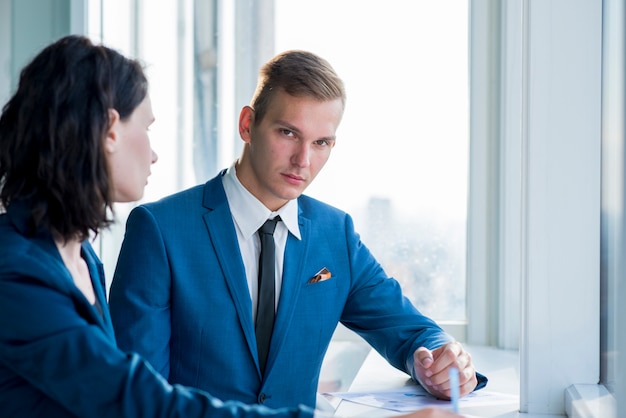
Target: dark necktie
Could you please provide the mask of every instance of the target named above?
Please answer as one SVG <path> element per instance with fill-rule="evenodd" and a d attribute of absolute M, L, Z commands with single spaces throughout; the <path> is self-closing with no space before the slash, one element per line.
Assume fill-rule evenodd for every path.
<path fill-rule="evenodd" d="M 280 218 L 279 216 L 271 220 L 267 220 L 262 227 L 258 230 L 261 246 L 259 261 L 258 290 L 258 301 L 255 330 L 256 335 L 259 361 L 260 365 L 261 373 L 264 374 L 273 328 L 275 313 L 275 245 L 273 235 L 276 225 Z"/>

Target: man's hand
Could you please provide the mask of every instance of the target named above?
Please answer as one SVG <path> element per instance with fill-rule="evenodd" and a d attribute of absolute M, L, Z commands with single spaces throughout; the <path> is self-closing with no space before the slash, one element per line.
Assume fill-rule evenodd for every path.
<path fill-rule="evenodd" d="M 464 396 L 473 391 L 477 384 L 476 372 L 470 354 L 465 351 L 460 343 L 456 342 L 451 342 L 432 351 L 424 347 L 418 348 L 414 353 L 414 365 L 416 374 L 421 385 L 430 393 L 436 397 L 442 399 L 449 400 L 451 395 L 449 376 L 449 368 L 453 367 L 457 368 L 459 372 L 460 396 Z"/>

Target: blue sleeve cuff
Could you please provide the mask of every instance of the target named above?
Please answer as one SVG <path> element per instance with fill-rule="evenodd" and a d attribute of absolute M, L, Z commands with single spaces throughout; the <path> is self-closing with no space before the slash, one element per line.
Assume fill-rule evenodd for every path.
<path fill-rule="evenodd" d="M 474 391 L 477 390 L 484 388 L 487 384 L 488 382 L 488 378 L 485 376 L 477 372 L 476 371 L 476 375 L 478 382 L 475 388 L 474 387 Z"/>

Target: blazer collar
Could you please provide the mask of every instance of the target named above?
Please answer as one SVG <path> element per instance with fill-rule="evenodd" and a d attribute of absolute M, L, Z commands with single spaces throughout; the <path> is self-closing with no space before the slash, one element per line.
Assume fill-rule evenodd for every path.
<path fill-rule="evenodd" d="M 276 212 L 272 212 L 243 186 L 237 177 L 235 164 L 232 164 L 226 171 L 222 177 L 223 185 L 235 224 L 241 233 L 246 239 L 254 235 L 267 219 L 273 218 L 278 215 L 282 218 L 283 223 L 290 233 L 298 239 L 301 239 L 300 229 L 298 223 L 298 200 L 291 200 Z"/>
<path fill-rule="evenodd" d="M 6 210 L 7 215 L 13 225 L 21 235 L 38 240 L 49 241 L 53 239 L 49 230 L 43 227 L 36 228 L 32 219 L 31 210 L 32 205 L 26 200 L 19 200 L 17 201 L 13 201 Z"/>
<path fill-rule="evenodd" d="M 15 201 L 8 207 L 6 212 L 9 219 L 19 233 L 31 241 L 35 247 L 41 250 L 41 254 L 39 258 L 48 268 L 47 280 L 56 287 L 61 289 L 72 296 L 76 300 L 85 306 L 92 317 L 96 319 L 110 336 L 113 336 L 113 330 L 104 289 L 106 285 L 103 266 L 89 243 L 85 241 L 81 246 L 82 255 L 88 266 L 96 298 L 102 309 L 102 317 L 99 311 L 88 302 L 78 288 L 74 285 L 73 280 L 63 261 L 50 231 L 43 227 L 35 228 L 32 222 L 30 207 L 27 201 Z"/>

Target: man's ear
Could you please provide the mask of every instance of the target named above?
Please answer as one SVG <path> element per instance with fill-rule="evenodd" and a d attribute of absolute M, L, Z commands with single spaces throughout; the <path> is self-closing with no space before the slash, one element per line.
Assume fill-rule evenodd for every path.
<path fill-rule="evenodd" d="M 240 136 L 246 143 L 250 142 L 251 132 L 250 134 L 250 129 L 254 122 L 254 109 L 249 106 L 244 106 L 240 113 L 239 122 L 239 126 L 238 124 Z"/>
<path fill-rule="evenodd" d="M 111 153 L 115 152 L 119 138 L 119 132 L 120 116 L 118 112 L 114 109 L 109 109 L 109 129 L 108 129 L 105 141 L 105 150 Z"/>

